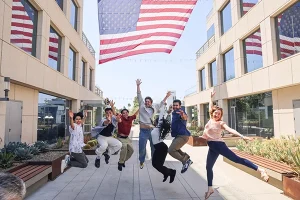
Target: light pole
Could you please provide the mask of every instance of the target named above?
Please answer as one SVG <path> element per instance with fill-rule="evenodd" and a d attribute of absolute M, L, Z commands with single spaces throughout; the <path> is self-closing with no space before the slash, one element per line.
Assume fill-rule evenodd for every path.
<path fill-rule="evenodd" d="M 8 77 L 4 77 L 4 87 L 5 97 L 4 98 L 0 98 L 1 101 L 9 101 L 8 94 L 10 90 L 10 78 Z"/>

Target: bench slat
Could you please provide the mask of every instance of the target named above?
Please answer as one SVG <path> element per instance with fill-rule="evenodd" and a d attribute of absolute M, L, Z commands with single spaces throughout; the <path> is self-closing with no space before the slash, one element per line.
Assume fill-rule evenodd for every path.
<path fill-rule="evenodd" d="M 231 150 L 239 156 L 247 159 L 263 167 L 270 169 L 279 173 L 290 173 L 294 171 L 286 164 L 282 163 L 281 163 L 265 158 L 262 159 L 261 157 L 253 155 L 250 155 L 244 152 L 242 152 L 238 150 Z"/>
<path fill-rule="evenodd" d="M 18 170 L 12 173 L 17 176 L 18 176 L 22 174 L 27 172 L 27 171 L 32 169 L 33 168 L 35 167 L 32 165 L 27 165 L 27 166 Z"/>
<path fill-rule="evenodd" d="M 46 165 L 41 168 L 37 170 L 23 178 L 22 178 L 24 182 L 25 182 L 30 179 L 39 174 L 47 169 L 51 167 L 51 165 Z"/>
<path fill-rule="evenodd" d="M 24 173 L 21 175 L 18 176 L 22 179 L 27 176 L 44 167 L 44 165 L 38 165 L 36 166 L 33 168 L 32 168 L 25 173 Z"/>

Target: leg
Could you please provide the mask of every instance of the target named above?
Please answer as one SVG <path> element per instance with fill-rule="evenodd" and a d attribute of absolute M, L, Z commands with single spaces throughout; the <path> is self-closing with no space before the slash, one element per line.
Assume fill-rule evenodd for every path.
<path fill-rule="evenodd" d="M 108 146 L 107 137 L 99 135 L 97 139 L 98 140 L 99 148 L 96 149 L 97 159 L 100 159 L 102 155 L 106 150 Z"/>
<path fill-rule="evenodd" d="M 205 199 L 207 199 L 211 196 L 210 195 L 214 193 L 214 191 L 212 187 L 213 173 L 213 167 L 219 155 L 219 153 L 215 151 L 214 150 L 214 145 L 209 142 L 208 145 L 209 145 L 209 149 L 206 162 L 207 177 L 208 183 L 208 190 L 205 194 Z"/>
<path fill-rule="evenodd" d="M 165 143 L 161 142 L 154 146 L 155 148 L 155 149 L 152 160 L 152 164 L 155 169 L 156 169 L 165 176 L 168 176 L 169 174 L 170 173 L 168 168 L 164 167 L 164 163 L 167 155 L 168 149 L 167 145 Z"/>
<path fill-rule="evenodd" d="M 127 153 L 128 149 L 127 151 L 127 144 L 126 139 L 120 138 L 118 138 L 119 140 L 122 144 L 121 150 L 120 153 L 119 163 L 124 163 L 126 161 Z"/>
<path fill-rule="evenodd" d="M 151 152 L 151 156 L 152 158 L 155 150 L 152 139 L 151 135 L 151 131 L 153 130 L 148 130 L 148 137 L 150 142 Z"/>
<path fill-rule="evenodd" d="M 122 144 L 119 140 L 112 137 L 107 137 L 108 149 L 108 154 L 113 154 L 121 149 L 122 145 Z"/>
<path fill-rule="evenodd" d="M 185 164 L 188 159 L 189 161 L 189 156 L 185 153 L 184 153 L 179 149 L 186 144 L 189 138 L 189 136 L 178 136 L 174 139 L 173 139 L 172 143 L 169 148 L 168 151 L 171 156 L 176 159 L 180 161 L 184 164 Z"/>
<path fill-rule="evenodd" d="M 127 152 L 125 161 L 129 160 L 133 154 L 134 152 L 134 150 L 131 142 L 129 138 L 126 138 L 130 141 L 127 143 Z"/>
<path fill-rule="evenodd" d="M 140 129 L 139 140 L 139 160 L 141 164 L 144 163 L 146 155 L 146 151 L 147 139 L 148 138 L 147 135 L 146 129 Z"/>
<path fill-rule="evenodd" d="M 85 156 L 85 154 L 83 153 L 73 153 L 72 151 L 71 156 L 74 160 L 70 161 L 70 165 L 73 167 L 86 168 L 88 164 L 87 163 Z"/>

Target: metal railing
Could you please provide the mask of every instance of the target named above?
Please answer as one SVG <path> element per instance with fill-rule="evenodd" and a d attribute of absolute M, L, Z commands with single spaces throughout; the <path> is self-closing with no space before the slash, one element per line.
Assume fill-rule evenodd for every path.
<path fill-rule="evenodd" d="M 195 84 L 194 86 L 193 86 L 185 91 L 185 97 L 189 96 L 193 94 L 197 93 L 197 88 Z"/>
<path fill-rule="evenodd" d="M 215 35 L 213 36 L 207 41 L 206 42 L 196 53 L 196 58 L 198 58 L 212 46 L 215 42 Z"/>
<path fill-rule="evenodd" d="M 211 17 L 213 13 L 213 8 L 212 8 L 209 13 L 208 13 L 206 17 L 206 21 L 208 21 Z"/>
<path fill-rule="evenodd" d="M 97 86 L 95 86 L 95 94 L 101 97 L 102 99 L 103 97 L 103 91 Z"/>
<path fill-rule="evenodd" d="M 91 54 L 95 57 L 95 51 L 88 39 L 84 32 L 82 32 L 82 40 L 89 50 Z"/>

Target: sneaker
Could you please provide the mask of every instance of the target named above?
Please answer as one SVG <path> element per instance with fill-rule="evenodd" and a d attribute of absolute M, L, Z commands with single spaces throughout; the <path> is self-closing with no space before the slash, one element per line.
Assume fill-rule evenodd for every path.
<path fill-rule="evenodd" d="M 176 174 L 176 170 L 172 170 L 170 176 L 170 182 L 168 183 L 172 183 L 174 181 Z"/>
<path fill-rule="evenodd" d="M 65 168 L 66 168 L 67 164 L 65 160 L 62 160 L 61 163 L 61 173 L 63 173 Z"/>
<path fill-rule="evenodd" d="M 118 170 L 121 171 L 122 171 L 123 164 L 118 162 Z"/>
<path fill-rule="evenodd" d="M 107 154 L 102 154 L 104 155 L 106 164 L 110 163 L 109 162 L 110 156 Z"/>
<path fill-rule="evenodd" d="M 95 167 L 98 168 L 100 167 L 100 159 L 97 159 L 96 157 L 95 163 Z"/>
<path fill-rule="evenodd" d="M 184 163 L 181 171 L 181 173 L 182 173 L 186 172 L 190 165 L 194 163 L 189 159 L 185 162 L 185 165 Z"/>
<path fill-rule="evenodd" d="M 140 169 L 143 169 L 144 165 L 144 163 L 140 163 Z"/>
<path fill-rule="evenodd" d="M 70 162 L 70 155 L 66 155 L 64 161 L 65 159 L 65 161 L 67 164 L 68 166 Z"/>

